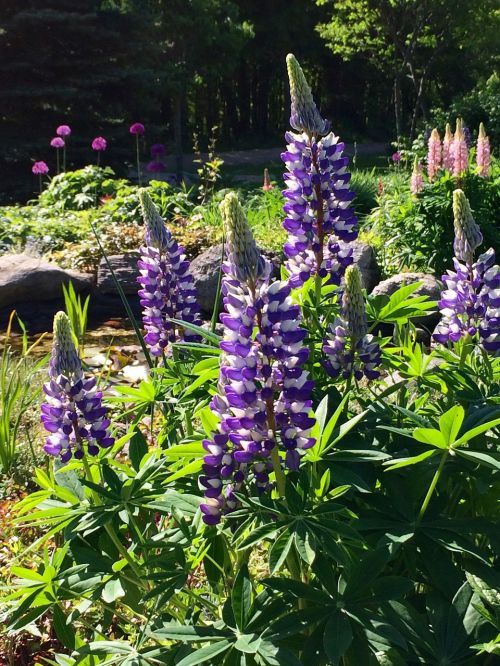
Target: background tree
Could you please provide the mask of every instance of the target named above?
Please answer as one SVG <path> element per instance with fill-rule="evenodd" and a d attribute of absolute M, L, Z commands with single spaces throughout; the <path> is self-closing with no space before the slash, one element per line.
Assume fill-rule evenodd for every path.
<path fill-rule="evenodd" d="M 403 113 L 406 107 L 412 106 L 410 133 L 414 134 L 419 109 L 424 119 L 428 117 L 429 82 L 434 79 L 434 87 L 446 82 L 435 78 L 439 72 L 444 79 L 451 72 L 460 72 L 463 90 L 470 71 L 477 75 L 491 70 L 500 22 L 500 17 L 495 0 L 485 0 L 475 3 L 464 0 L 334 0 L 317 0 L 318 4 L 331 6 L 331 15 L 328 21 L 319 25 L 318 30 L 330 48 L 347 62 L 361 53 L 377 67 L 390 75 L 393 81 L 393 96 L 396 133 L 399 138 L 403 131 Z"/>

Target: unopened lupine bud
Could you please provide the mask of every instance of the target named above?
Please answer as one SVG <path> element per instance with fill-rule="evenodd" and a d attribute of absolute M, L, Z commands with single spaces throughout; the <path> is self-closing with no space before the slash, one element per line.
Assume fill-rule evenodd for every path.
<path fill-rule="evenodd" d="M 345 278 L 345 287 L 342 302 L 343 315 L 347 324 L 348 330 L 351 336 L 355 338 L 361 338 L 366 334 L 368 329 L 362 288 L 362 281 L 359 269 L 356 265 L 351 265 L 346 269 Z"/>
<path fill-rule="evenodd" d="M 459 176 L 467 170 L 468 166 L 468 150 L 463 129 L 463 124 L 461 119 L 457 117 L 456 128 L 453 144 L 453 173 L 455 176 Z"/>
<path fill-rule="evenodd" d="M 428 144 L 428 149 L 427 168 L 429 180 L 432 181 L 436 175 L 441 165 L 442 152 L 441 149 L 441 140 L 437 129 L 433 129 Z"/>
<path fill-rule="evenodd" d="M 443 140 L 442 153 L 442 163 L 444 169 L 451 173 L 453 172 L 454 159 L 453 158 L 453 135 L 450 124 L 448 122 L 446 125 L 445 135 Z"/>
<path fill-rule="evenodd" d="M 287 67 L 290 85 L 291 103 L 291 110 L 290 123 L 293 128 L 300 132 L 305 132 L 311 135 L 325 135 L 329 130 L 330 123 L 321 117 L 312 96 L 311 90 L 307 82 L 302 69 L 300 65 L 293 54 L 288 54 L 286 58 Z"/>
<path fill-rule="evenodd" d="M 353 376 L 359 380 L 364 374 L 367 379 L 375 379 L 380 375 L 379 366 L 381 362 L 381 350 L 377 339 L 372 335 L 367 333 L 368 329 L 362 287 L 361 277 L 358 267 L 353 265 L 347 268 L 345 278 L 345 287 L 340 315 L 330 327 L 328 338 L 324 341 L 323 352 L 327 355 L 326 370 L 331 376 L 336 377 L 341 374 L 345 378 Z"/>
<path fill-rule="evenodd" d="M 43 449 L 50 455 L 59 455 L 63 463 L 72 457 L 81 458 L 85 455 L 85 450 L 91 455 L 96 455 L 100 448 L 110 447 L 114 441 L 108 432 L 110 421 L 106 417 L 106 409 L 102 405 L 102 392 L 95 390 L 95 378 L 85 380 L 81 363 L 74 342 L 70 320 L 64 312 L 58 312 L 54 319 L 54 333 L 52 353 L 49 365 L 49 381 L 43 388 L 47 400 L 41 407 L 41 419 L 44 427 L 50 434 Z"/>
<path fill-rule="evenodd" d="M 476 160 L 479 175 L 483 177 L 489 177 L 491 162 L 490 145 L 489 139 L 486 134 L 484 125 L 481 121 L 480 125 L 477 143 Z"/>
<path fill-rule="evenodd" d="M 455 236 L 454 243 L 454 249 L 455 255 L 459 261 L 463 261 L 467 264 L 472 264 L 474 252 L 481 244 L 483 240 L 481 232 L 472 215 L 469 203 L 463 191 L 458 189 L 453 192 L 453 207 Z"/>
<path fill-rule="evenodd" d="M 80 377 L 82 371 L 81 362 L 76 349 L 74 341 L 70 319 L 64 312 L 60 311 L 54 316 L 53 331 L 53 343 L 50 364 L 51 373 L 56 376 L 60 375 L 64 375 L 69 378 Z"/>
<path fill-rule="evenodd" d="M 234 192 L 230 192 L 225 197 L 220 205 L 226 239 L 229 261 L 234 267 L 235 273 L 239 280 L 254 282 L 265 273 L 265 262 L 257 247 L 252 233 L 249 227 L 248 222 L 238 198 Z"/>
<path fill-rule="evenodd" d="M 146 189 L 143 188 L 139 190 L 139 198 L 145 229 L 145 240 L 148 245 L 156 248 L 161 251 L 165 251 L 169 240 L 169 235 L 166 229 L 164 221 Z"/>
<path fill-rule="evenodd" d="M 263 191 L 269 191 L 273 189 L 273 185 L 272 185 L 269 173 L 269 171 L 266 167 L 264 170 L 264 174 L 263 187 L 262 186 Z"/>
<path fill-rule="evenodd" d="M 415 159 L 413 170 L 411 177 L 410 189 L 412 194 L 416 195 L 422 190 L 423 186 L 423 175 L 422 166 L 419 162 L 417 157 Z"/>

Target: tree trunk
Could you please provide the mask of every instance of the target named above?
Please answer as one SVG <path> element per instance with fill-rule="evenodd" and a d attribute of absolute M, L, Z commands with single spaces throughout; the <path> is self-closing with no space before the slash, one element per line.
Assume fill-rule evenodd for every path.
<path fill-rule="evenodd" d="M 398 147 L 402 133 L 402 111 L 401 88 L 401 76 L 399 72 L 395 74 L 394 83 L 394 106 L 395 116 L 396 132 Z"/>
<path fill-rule="evenodd" d="M 183 98 L 183 92 L 181 88 L 175 94 L 173 102 L 173 119 L 174 141 L 175 165 L 176 177 L 179 182 L 182 181 L 183 175 L 183 159 L 182 136 L 182 120 Z"/>

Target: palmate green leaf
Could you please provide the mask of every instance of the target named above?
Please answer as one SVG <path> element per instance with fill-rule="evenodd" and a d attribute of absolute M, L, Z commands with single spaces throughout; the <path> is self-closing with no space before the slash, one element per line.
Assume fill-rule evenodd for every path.
<path fill-rule="evenodd" d="M 167 640 L 171 640 L 183 642 L 192 642 L 219 641 L 232 635 L 228 630 L 222 631 L 212 626 L 207 626 L 183 625 L 173 622 L 163 623 L 163 626 L 153 631 L 147 631 L 147 635 L 153 639 L 162 641 Z"/>
<path fill-rule="evenodd" d="M 326 623 L 323 636 L 323 643 L 324 649 L 328 657 L 335 663 L 343 656 L 349 647 L 353 639 L 353 634 L 349 618 L 342 611 L 338 611 L 330 616 Z"/>
<path fill-rule="evenodd" d="M 418 428 L 413 431 L 413 438 L 422 443 L 428 444 L 437 448 L 443 449 L 447 449 L 448 445 L 447 441 L 445 437 L 441 431 L 433 428 Z"/>
<path fill-rule="evenodd" d="M 458 456 L 488 468 L 500 470 L 500 453 L 477 451 L 469 449 L 460 449 L 454 449 L 454 453 Z"/>
<path fill-rule="evenodd" d="M 243 630 L 246 625 L 251 613 L 253 594 L 252 585 L 247 565 L 243 564 L 240 568 L 237 574 L 231 593 L 231 603 L 234 616 L 238 629 Z"/>
<path fill-rule="evenodd" d="M 436 449 L 432 449 L 424 452 L 419 455 L 411 457 L 405 458 L 397 459 L 383 463 L 388 465 L 385 469 L 385 471 L 388 471 L 416 464 L 431 457 L 437 453 Z"/>
<path fill-rule="evenodd" d="M 198 664 L 205 663 L 220 654 L 230 649 L 233 643 L 227 639 L 223 639 L 202 648 L 183 658 L 176 666 L 197 666 Z"/>
<path fill-rule="evenodd" d="M 294 539 L 293 534 L 288 533 L 288 531 L 283 531 L 277 539 L 275 540 L 270 549 L 269 556 L 269 566 L 270 574 L 272 575 L 280 569 L 286 560 L 287 557 Z"/>
<path fill-rule="evenodd" d="M 196 458 L 204 456 L 206 453 L 200 440 L 192 441 L 182 444 L 172 446 L 163 450 L 162 451 L 162 455 L 167 458 L 179 459 L 186 458 Z"/>
<path fill-rule="evenodd" d="M 106 603 L 110 604 L 114 602 L 118 599 L 125 596 L 125 592 L 122 586 L 119 578 L 110 578 L 105 585 L 101 593 L 101 597 Z"/>
<path fill-rule="evenodd" d="M 262 525 L 251 531 L 251 533 L 238 544 L 237 550 L 244 550 L 253 545 L 262 541 L 264 538 L 273 539 L 278 531 L 286 524 L 282 521 L 274 522 Z"/>
<path fill-rule="evenodd" d="M 316 540 L 313 533 L 309 530 L 303 522 L 299 521 L 295 527 L 294 536 L 294 545 L 301 559 L 309 565 L 312 565 L 316 556 Z"/>
<path fill-rule="evenodd" d="M 454 443 L 463 422 L 465 414 L 464 408 L 460 405 L 456 405 L 439 417 L 439 427 L 444 439 L 448 446 L 450 446 Z"/>
<path fill-rule="evenodd" d="M 182 467 L 177 471 L 171 474 L 165 479 L 165 483 L 171 483 L 179 479 L 197 474 L 202 468 L 203 464 L 203 459 L 201 458 L 196 460 L 195 460 Z"/>
<path fill-rule="evenodd" d="M 488 431 L 500 426 L 500 417 L 491 421 L 482 424 L 468 431 L 457 440 L 454 443 L 454 447 L 461 446 L 469 441 L 475 437 Z"/>

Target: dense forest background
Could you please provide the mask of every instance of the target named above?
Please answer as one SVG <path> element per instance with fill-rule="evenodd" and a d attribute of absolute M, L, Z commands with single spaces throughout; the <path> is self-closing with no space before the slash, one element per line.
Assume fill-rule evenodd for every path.
<path fill-rule="evenodd" d="M 307 70 L 323 115 L 334 119 L 333 129 L 348 141 L 389 141 L 403 135 L 412 136 L 429 124 L 461 113 L 472 127 L 484 119 L 493 138 L 500 127 L 500 85 L 497 71 L 500 12 L 496 0 L 307 0 L 22 0 L 2 0 L 0 7 L 0 121 L 2 200 L 20 196 L 34 159 L 53 159 L 49 143 L 58 124 L 71 124 L 71 166 L 80 166 L 92 160 L 90 141 L 99 134 L 109 139 L 106 161 L 124 174 L 125 162 L 133 157 L 128 125 L 137 120 L 147 125 L 147 143 L 164 142 L 170 152 L 191 152 L 193 132 L 199 134 L 202 148 L 217 125 L 220 150 L 280 145 L 289 114 L 285 54 L 292 50 Z"/>

